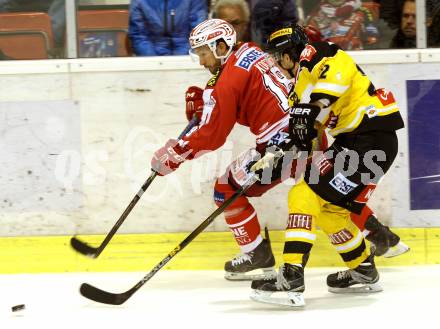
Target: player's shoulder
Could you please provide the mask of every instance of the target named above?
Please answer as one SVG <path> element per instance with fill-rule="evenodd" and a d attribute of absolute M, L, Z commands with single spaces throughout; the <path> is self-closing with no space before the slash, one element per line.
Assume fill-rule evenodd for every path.
<path fill-rule="evenodd" d="M 251 42 L 238 44 L 225 63 L 219 71 L 211 77 L 207 84 L 207 88 L 214 88 L 229 87 L 233 84 L 237 84 L 240 85 L 244 80 L 248 79 L 254 65 L 267 56 L 267 54 L 260 49 L 257 45 Z"/>
<path fill-rule="evenodd" d="M 232 60 L 230 64 L 230 69 L 234 71 L 238 74 L 244 74 L 249 73 L 255 64 L 268 55 L 254 43 L 251 42 L 247 42 L 242 44 L 236 51 L 231 54 Z"/>
<path fill-rule="evenodd" d="M 305 67 L 311 72 L 315 66 L 319 63 L 325 58 L 334 57 L 338 52 L 338 51 L 342 50 L 339 46 L 333 43 L 323 41 L 319 41 L 308 44 L 302 52 L 300 58 L 300 66 Z"/>

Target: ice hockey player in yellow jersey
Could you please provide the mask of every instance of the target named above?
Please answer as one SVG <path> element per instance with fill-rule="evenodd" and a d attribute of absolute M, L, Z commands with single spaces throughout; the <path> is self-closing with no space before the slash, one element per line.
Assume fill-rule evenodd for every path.
<path fill-rule="evenodd" d="M 377 89 L 350 56 L 335 44 L 324 42 L 309 43 L 306 33 L 300 25 L 292 25 L 274 31 L 269 38 L 268 50 L 282 68 L 295 78 L 295 87 L 290 97 L 291 106 L 289 131 L 291 142 L 285 148 L 290 148 L 293 144 L 309 157 L 302 181 L 291 188 L 288 197 L 289 216 L 286 231 L 282 265 L 276 278 L 252 281 L 252 298 L 256 301 L 297 306 L 304 306 L 304 260 L 310 252 L 316 237 L 315 231 L 317 226 L 324 231 L 349 269 L 329 275 L 326 280 L 330 291 L 335 293 L 360 292 L 375 292 L 383 290 L 378 284 L 379 276 L 373 258 L 366 246 L 363 234 L 350 218 L 350 212 L 360 215 L 379 181 L 388 170 L 396 157 L 398 148 L 396 131 L 404 126 L 399 110 L 392 93 L 383 89 Z M 326 129 L 334 138 L 333 144 L 322 152 L 312 152 L 312 142 L 317 135 L 317 128 Z"/>

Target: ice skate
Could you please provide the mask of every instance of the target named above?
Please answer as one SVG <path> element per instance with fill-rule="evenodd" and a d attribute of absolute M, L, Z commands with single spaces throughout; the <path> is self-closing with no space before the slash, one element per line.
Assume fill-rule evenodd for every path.
<path fill-rule="evenodd" d="M 381 286 L 378 284 L 379 274 L 375 267 L 372 254 L 369 257 L 369 263 L 362 263 L 357 268 L 339 272 L 328 275 L 327 279 L 328 291 L 335 293 L 368 293 L 379 292 L 383 290 Z"/>
<path fill-rule="evenodd" d="M 239 254 L 233 259 L 225 263 L 225 279 L 234 281 L 253 280 L 260 279 L 268 277 L 272 277 L 276 275 L 274 268 L 275 263 L 275 259 L 272 252 L 270 241 L 267 229 L 265 229 L 265 239 L 251 252 Z"/>
<path fill-rule="evenodd" d="M 382 256 L 388 258 L 398 256 L 409 251 L 410 249 L 406 244 L 400 241 L 400 237 L 391 231 L 388 226 L 384 226 L 378 221 L 376 217 L 370 216 L 365 224 L 365 228 L 371 232 L 366 238 L 371 244 L 371 253 L 377 256 Z"/>
<path fill-rule="evenodd" d="M 303 294 L 305 289 L 304 280 L 304 271 L 303 267 L 289 264 L 283 264 L 280 268 L 276 277 L 269 278 L 253 281 L 251 287 L 253 289 L 250 298 L 258 302 L 296 307 L 300 307 L 305 305 Z"/>

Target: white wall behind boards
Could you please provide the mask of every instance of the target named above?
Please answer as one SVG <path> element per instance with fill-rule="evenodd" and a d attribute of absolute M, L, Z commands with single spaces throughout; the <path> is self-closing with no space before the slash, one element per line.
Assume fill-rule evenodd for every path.
<path fill-rule="evenodd" d="M 3 144 L 0 160 L 4 169 L 0 178 L 0 222 L 0 236 L 107 233 L 116 221 L 150 173 L 150 160 L 152 153 L 170 137 L 176 137 L 187 123 L 184 112 L 184 92 L 189 85 L 203 86 L 209 77 L 208 73 L 185 60 L 182 66 L 177 62 L 161 67 L 158 63 L 146 65 L 138 58 L 131 61 L 127 59 L 113 59 L 107 70 L 102 71 L 103 60 L 59 61 L 57 67 L 38 74 L 13 74 L 10 67 L 0 65 L 0 114 L 5 118 L 2 124 Z M 191 231 L 215 209 L 212 199 L 214 179 L 239 152 L 253 145 L 254 141 L 247 128 L 237 126 L 223 148 L 194 161 L 187 162 L 175 173 L 166 177 L 157 177 L 122 226 L 119 232 L 130 233 Z M 408 179 L 407 134 L 403 130 L 400 134 L 400 151 L 397 165 L 384 180 L 373 197 L 371 205 L 385 222 L 393 226 L 440 225 L 434 211 L 408 211 Z M 372 64 L 361 65 L 376 85 L 387 87 L 394 92 L 406 119 L 406 94 L 405 79 L 440 79 L 439 64 L 414 63 L 410 64 Z M 260 222 L 272 229 L 283 229 L 287 216 L 286 199 L 289 185 L 281 185 L 261 198 L 252 200 L 260 215 Z M 52 130 L 56 132 L 60 125 L 65 127 L 63 138 L 55 147 L 44 141 L 36 142 L 43 130 L 50 135 Z M 40 186 L 30 184 L 25 172 L 45 169 L 47 174 Z M 221 215 L 208 230 L 228 230 Z M 21 130 L 6 122 L 11 122 L 11 116 L 20 120 L 31 118 Z M 11 156 L 13 150 L 27 151 L 33 156 L 17 158 Z M 33 195 L 17 193 L 21 186 L 32 189 Z M 18 203 L 21 207 L 9 207 L 5 199 Z M 14 163 L 20 164 L 14 173 Z"/>

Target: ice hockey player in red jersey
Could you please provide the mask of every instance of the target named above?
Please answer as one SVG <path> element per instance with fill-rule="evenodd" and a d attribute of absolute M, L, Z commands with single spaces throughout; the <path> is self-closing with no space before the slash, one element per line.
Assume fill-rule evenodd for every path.
<path fill-rule="evenodd" d="M 211 19 L 200 24 L 193 29 L 189 38 L 193 54 L 197 56 L 200 64 L 210 71 L 213 75 L 203 91 L 195 87 L 190 88 L 187 93 L 187 106 L 195 110 L 199 109 L 200 124 L 178 142 L 170 139 L 164 147 L 156 152 L 151 164 L 152 168 L 161 174 L 167 174 L 178 168 L 184 160 L 194 159 L 208 151 L 213 151 L 222 146 L 236 123 L 249 127 L 252 134 L 256 136 L 256 147 L 241 154 L 228 168 L 225 174 L 217 179 L 214 189 L 214 200 L 219 206 L 253 175 L 248 169 L 249 163 L 259 158 L 259 151 L 265 149 L 266 145 L 281 140 L 285 134 L 281 131 L 288 126 L 288 94 L 293 84 L 281 73 L 268 55 L 252 43 L 236 44 L 236 34 L 232 26 L 223 20 Z M 257 197 L 280 182 L 281 172 L 276 172 L 267 184 L 257 183 L 247 190 L 246 194 L 236 200 L 225 212 L 226 221 L 240 246 L 242 254 L 225 264 L 226 278 L 233 280 L 251 279 L 272 274 L 275 262 L 269 242 L 261 236 L 259 223 L 256 211 L 249 201 L 247 197 Z M 203 94 L 203 106 L 196 99 Z"/>

